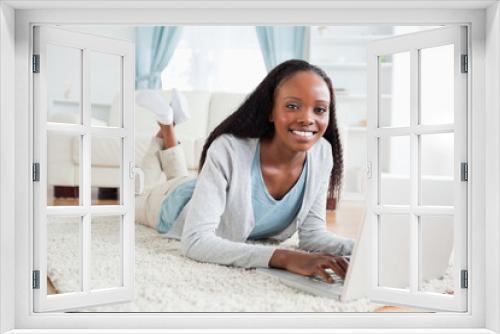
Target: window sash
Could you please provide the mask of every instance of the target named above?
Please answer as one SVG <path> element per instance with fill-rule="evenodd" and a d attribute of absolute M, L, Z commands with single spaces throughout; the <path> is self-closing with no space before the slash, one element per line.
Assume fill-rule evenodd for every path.
<path fill-rule="evenodd" d="M 35 53 L 40 55 L 41 71 L 33 77 L 34 140 L 33 160 L 39 163 L 41 172 L 40 181 L 33 183 L 34 232 L 33 239 L 33 270 L 40 270 L 40 289 L 33 289 L 33 308 L 37 312 L 78 309 L 82 307 L 130 300 L 133 294 L 134 252 L 134 203 L 133 182 L 129 170 L 133 163 L 133 118 L 131 105 L 132 89 L 133 49 L 131 43 L 46 27 L 36 27 L 33 43 Z M 48 254 L 47 227 L 48 217 L 51 213 L 80 218 L 79 237 L 79 255 L 80 289 L 74 292 L 48 295 L 47 286 L 47 264 Z M 82 124 L 71 124 L 47 122 L 48 107 L 47 102 L 49 81 L 47 61 L 49 44 L 73 48 L 80 51 L 81 56 L 79 65 L 81 92 L 79 111 Z M 78 138 L 80 150 L 79 201 L 79 206 L 47 206 L 48 168 L 48 133 L 73 135 Z M 124 103 L 121 109 L 123 122 L 119 128 L 92 126 L 92 120 L 90 79 L 91 74 L 90 59 L 92 51 L 120 56 L 120 99 L 130 103 Z M 120 212 L 120 274 L 121 286 L 110 287 L 105 291 L 93 290 L 91 286 L 91 259 L 92 237 L 91 228 L 93 215 L 112 215 Z M 92 206 L 91 194 L 92 180 L 91 176 L 92 140 L 100 136 L 119 138 L 122 143 L 120 174 L 120 205 Z"/>
<path fill-rule="evenodd" d="M 391 302 L 399 304 L 448 310 L 462 311 L 467 309 L 468 292 L 460 287 L 460 270 L 469 270 L 467 263 L 467 182 L 460 182 L 460 162 L 467 162 L 466 131 L 467 99 L 464 93 L 467 89 L 467 75 L 460 72 L 460 60 L 462 54 L 466 54 L 467 48 L 464 44 L 466 37 L 465 27 L 455 27 L 442 28 L 393 37 L 373 42 L 368 48 L 369 78 L 377 78 L 369 82 L 369 102 L 372 112 L 368 116 L 368 159 L 373 169 L 368 184 L 368 205 L 370 213 L 367 222 L 370 226 L 372 246 L 371 251 L 372 272 L 369 297 L 375 300 Z M 453 217 L 453 259 L 454 295 L 450 296 L 443 295 L 437 296 L 419 290 L 421 274 L 420 258 L 422 241 L 420 231 L 422 225 L 420 217 L 433 213 L 448 214 Z M 421 108 L 420 103 L 421 72 L 420 59 L 420 50 L 450 44 L 454 45 L 453 57 L 454 61 L 453 77 L 454 83 L 454 123 L 438 125 L 419 125 Z M 452 207 L 432 207 L 421 205 L 420 201 L 422 189 L 421 178 L 422 145 L 420 135 L 430 133 L 454 133 L 453 149 L 454 153 L 453 166 L 453 189 L 455 200 Z M 380 56 L 393 55 L 401 52 L 409 52 L 410 110 L 410 125 L 405 127 L 386 128 L 379 124 L 381 110 L 380 97 Z M 382 228 L 381 215 L 377 212 L 408 215 L 409 221 L 400 224 L 408 224 L 409 252 L 408 290 L 381 286 L 379 278 L 381 268 L 380 253 L 381 245 L 380 241 Z M 382 193 L 382 174 L 379 168 L 382 161 L 380 146 L 381 139 L 394 138 L 405 135 L 409 140 L 409 205 L 389 205 L 381 203 Z"/>

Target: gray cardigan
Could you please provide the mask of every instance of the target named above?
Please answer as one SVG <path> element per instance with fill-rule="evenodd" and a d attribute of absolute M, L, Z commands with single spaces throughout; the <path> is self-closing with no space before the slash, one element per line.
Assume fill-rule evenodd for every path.
<path fill-rule="evenodd" d="M 185 256 L 199 261 L 244 267 L 268 267 L 272 254 L 278 247 L 267 245 L 249 244 L 245 243 L 255 224 L 251 196 L 251 167 L 258 139 L 241 139 L 231 135 L 222 135 L 213 142 L 207 152 L 206 160 L 198 178 L 192 198 L 184 208 L 167 235 L 171 237 L 181 237 L 182 250 Z M 352 253 L 353 241 L 336 235 L 326 230 L 326 198 L 330 173 L 333 163 L 330 143 L 322 138 L 307 153 L 308 172 L 305 191 L 301 208 L 293 222 L 286 228 L 271 239 L 282 241 L 289 238 L 298 230 L 299 248 L 310 252 L 326 252 L 337 255 L 346 255 Z"/>

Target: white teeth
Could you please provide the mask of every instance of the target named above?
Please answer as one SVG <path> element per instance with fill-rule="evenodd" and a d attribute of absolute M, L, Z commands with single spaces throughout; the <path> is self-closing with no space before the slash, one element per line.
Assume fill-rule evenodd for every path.
<path fill-rule="evenodd" d="M 300 136 L 308 138 L 313 136 L 313 132 L 306 131 L 302 131 L 292 130 L 293 133 Z"/>

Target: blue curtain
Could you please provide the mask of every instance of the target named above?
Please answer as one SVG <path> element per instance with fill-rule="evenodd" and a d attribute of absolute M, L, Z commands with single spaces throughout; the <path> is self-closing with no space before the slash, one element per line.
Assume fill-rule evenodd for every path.
<path fill-rule="evenodd" d="M 173 54 L 178 43 L 181 33 L 181 27 L 137 27 L 136 32 L 136 89 L 157 89 L 162 87 L 161 74 L 167 65 Z"/>
<path fill-rule="evenodd" d="M 269 71 L 282 62 L 289 59 L 305 59 L 306 53 L 306 39 L 309 28 L 303 27 L 282 27 L 260 26 L 256 28 L 257 35 L 267 70 Z"/>

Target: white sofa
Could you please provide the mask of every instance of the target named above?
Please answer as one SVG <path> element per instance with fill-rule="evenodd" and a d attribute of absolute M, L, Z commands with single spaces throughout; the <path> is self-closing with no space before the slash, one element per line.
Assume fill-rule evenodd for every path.
<path fill-rule="evenodd" d="M 193 173 L 197 170 L 199 159 L 204 142 L 208 134 L 226 117 L 235 110 L 243 101 L 246 95 L 242 94 L 215 92 L 192 91 L 184 93 L 187 99 L 192 119 L 175 127 L 177 136 L 184 150 L 188 167 Z M 68 136 L 51 134 L 48 138 L 48 186 L 77 187 L 79 183 L 80 151 L 80 146 L 78 138 L 68 138 Z M 92 142 L 92 186 L 99 188 L 112 188 L 119 186 L 119 162 L 121 158 L 121 141 L 114 138 L 95 138 Z M 136 165 L 140 167 L 142 160 L 152 138 L 158 130 L 158 126 L 151 112 L 139 106 L 135 106 L 135 155 Z M 52 115 L 50 121 L 70 123 L 75 123 L 75 115 L 59 113 Z M 113 125 L 119 116 L 114 105 L 112 105 L 108 122 Z M 171 90 L 160 91 L 169 102 L 171 97 Z M 94 124 L 106 125 L 106 122 L 93 120 Z"/>

